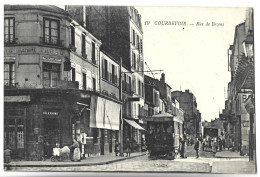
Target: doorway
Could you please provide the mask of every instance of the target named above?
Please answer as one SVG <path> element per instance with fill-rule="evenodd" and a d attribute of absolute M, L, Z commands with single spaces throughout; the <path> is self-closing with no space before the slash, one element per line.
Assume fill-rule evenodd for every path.
<path fill-rule="evenodd" d="M 51 147 L 55 147 L 56 142 L 59 143 L 60 143 L 60 125 L 59 127 L 60 123 L 59 118 L 43 118 L 43 130 L 44 140 L 49 142 L 47 143 L 49 143 Z"/>

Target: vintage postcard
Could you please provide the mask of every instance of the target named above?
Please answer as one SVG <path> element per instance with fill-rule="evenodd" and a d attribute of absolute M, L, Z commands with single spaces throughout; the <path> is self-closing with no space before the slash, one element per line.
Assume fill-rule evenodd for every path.
<path fill-rule="evenodd" d="M 15 172 L 94 172 L 98 174 L 101 172 L 184 173 L 243 174 L 256 174 L 256 127 L 255 106 L 254 7 L 217 7 L 137 6 L 88 5 L 83 3 L 75 5 L 61 4 L 57 5 L 39 4 L 3 4 L 4 13 L 3 24 L 4 28 L 3 35 L 3 86 L 4 90 L 3 103 L 3 167 L 5 175 Z"/>

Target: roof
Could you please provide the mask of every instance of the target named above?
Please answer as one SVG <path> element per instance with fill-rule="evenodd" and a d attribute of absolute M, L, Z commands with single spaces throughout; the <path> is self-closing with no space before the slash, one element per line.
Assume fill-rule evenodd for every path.
<path fill-rule="evenodd" d="M 4 5 L 4 9 L 5 11 L 8 10 L 41 10 L 51 12 L 67 15 L 69 15 L 69 13 L 63 9 L 53 5 L 12 5 L 6 4 L 8 5 Z"/>

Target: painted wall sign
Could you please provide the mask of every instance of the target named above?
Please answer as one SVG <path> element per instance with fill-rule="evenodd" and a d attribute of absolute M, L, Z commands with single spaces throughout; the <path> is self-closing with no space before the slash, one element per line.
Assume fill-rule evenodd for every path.
<path fill-rule="evenodd" d="M 70 54 L 65 52 L 67 51 L 60 49 L 44 47 L 30 46 L 18 46 L 16 47 L 5 47 L 4 50 L 4 54 L 33 54 L 38 53 L 42 54 L 59 55 L 68 55 Z"/>

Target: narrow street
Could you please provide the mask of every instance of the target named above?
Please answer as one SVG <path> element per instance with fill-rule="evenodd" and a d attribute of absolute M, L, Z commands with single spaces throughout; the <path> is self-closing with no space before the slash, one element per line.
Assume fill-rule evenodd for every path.
<path fill-rule="evenodd" d="M 177 172 L 184 173 L 182 172 L 197 173 L 246 173 L 250 174 L 254 173 L 255 169 L 254 164 L 250 163 L 248 159 L 244 157 L 230 158 L 213 158 L 211 152 L 204 152 L 200 150 L 200 158 L 196 159 L 195 157 L 196 155 L 195 151 L 192 146 L 188 146 L 187 153 L 188 157 L 184 159 L 178 156 L 177 159 L 171 160 L 160 159 L 152 160 L 148 159 L 148 154 L 143 156 L 133 158 L 118 162 L 103 165 L 83 166 L 54 167 L 12 167 L 10 171 L 40 171 L 44 172 L 49 171 L 72 171 L 105 172 L 118 172 L 116 171 L 125 172 Z"/>

